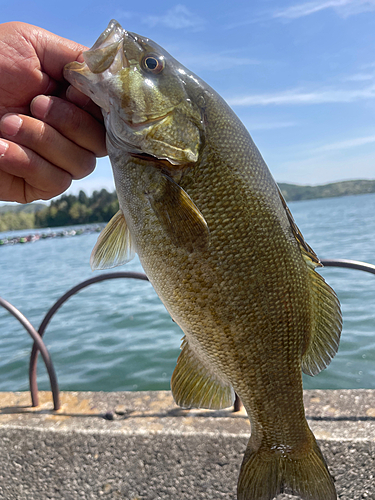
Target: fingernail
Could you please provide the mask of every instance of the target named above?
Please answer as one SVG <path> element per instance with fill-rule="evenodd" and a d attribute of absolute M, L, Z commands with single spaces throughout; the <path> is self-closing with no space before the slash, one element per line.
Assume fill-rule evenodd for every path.
<path fill-rule="evenodd" d="M 44 120 L 46 117 L 51 106 L 53 102 L 51 98 L 44 95 L 39 95 L 33 99 L 30 105 L 31 113 L 32 111 L 33 116 L 39 119 Z"/>
<path fill-rule="evenodd" d="M 0 139 L 0 157 L 4 156 L 9 146 L 10 145 L 6 142 Z"/>
<path fill-rule="evenodd" d="M 11 137 L 15 136 L 18 132 L 22 125 L 23 121 L 18 115 L 14 114 L 5 114 L 1 120 L 1 129 L 3 134 Z"/>

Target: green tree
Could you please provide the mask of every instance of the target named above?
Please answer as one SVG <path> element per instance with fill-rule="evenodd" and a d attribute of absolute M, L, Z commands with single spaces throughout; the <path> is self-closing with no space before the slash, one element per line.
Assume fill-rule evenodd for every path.
<path fill-rule="evenodd" d="M 79 224 L 88 223 L 89 221 L 89 217 L 91 212 L 90 208 L 83 204 L 78 201 L 71 206 L 68 213 L 71 220 L 71 224 Z"/>
<path fill-rule="evenodd" d="M 4 231 L 13 230 L 17 230 L 34 228 L 35 218 L 34 213 L 30 213 L 18 212 L 20 213 L 12 212 L 6 212 L 1 214 L 0 215 L 0 232 Z"/>
<path fill-rule="evenodd" d="M 22 211 L 16 211 L 0 213 L 0 231 L 12 229 L 18 229 L 38 227 L 53 227 L 89 223 L 107 222 L 117 212 L 119 207 L 116 192 L 110 193 L 107 190 L 103 189 L 99 191 L 94 191 L 92 195 L 88 196 L 82 191 L 79 192 L 78 197 L 73 195 L 64 195 L 57 199 L 50 202 L 50 205 L 34 213 L 26 213 Z"/>
<path fill-rule="evenodd" d="M 80 190 L 78 197 L 78 200 L 80 204 L 84 205 L 88 205 L 88 203 L 89 199 L 84 191 Z"/>

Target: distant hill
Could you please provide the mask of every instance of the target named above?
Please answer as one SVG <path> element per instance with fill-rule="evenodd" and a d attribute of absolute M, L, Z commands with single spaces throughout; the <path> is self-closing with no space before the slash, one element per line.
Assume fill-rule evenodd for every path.
<path fill-rule="evenodd" d="M 27 213 L 34 213 L 46 208 L 47 205 L 42 203 L 31 203 L 27 204 L 19 204 L 15 205 L 7 204 L 0 206 L 0 215 L 6 213 L 12 212 L 13 213 L 18 213 L 22 212 Z"/>
<path fill-rule="evenodd" d="M 315 186 L 290 184 L 284 183 L 278 183 L 280 189 L 287 202 L 288 201 L 296 201 L 320 198 L 336 197 L 352 195 L 366 194 L 375 192 L 375 180 L 353 180 L 351 181 L 345 181 Z"/>

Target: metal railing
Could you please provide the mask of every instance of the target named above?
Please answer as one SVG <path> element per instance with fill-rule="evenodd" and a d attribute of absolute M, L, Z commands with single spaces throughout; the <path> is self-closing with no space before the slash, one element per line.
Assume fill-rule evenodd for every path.
<path fill-rule="evenodd" d="M 81 290 L 95 283 L 113 279 L 125 278 L 130 279 L 136 279 L 144 281 L 148 281 L 146 274 L 134 272 L 116 272 L 102 274 L 84 281 L 75 286 L 69 290 L 56 301 L 46 314 L 37 331 L 33 326 L 19 310 L 7 301 L 0 297 L 0 305 L 10 312 L 21 324 L 27 331 L 34 341 L 31 353 L 29 365 L 29 385 L 32 403 L 33 408 L 39 405 L 37 378 L 37 363 L 38 353 L 40 352 L 47 370 L 50 382 L 53 400 L 54 410 L 60 409 L 59 387 L 55 370 L 49 353 L 43 340 L 43 336 L 48 325 L 53 316 L 62 305 L 72 296 Z M 375 274 L 375 265 L 357 261 L 341 259 L 324 259 L 320 262 L 326 267 L 338 267 L 359 270 Z M 238 411 L 242 405 L 237 397 L 234 406 L 234 411 Z"/>

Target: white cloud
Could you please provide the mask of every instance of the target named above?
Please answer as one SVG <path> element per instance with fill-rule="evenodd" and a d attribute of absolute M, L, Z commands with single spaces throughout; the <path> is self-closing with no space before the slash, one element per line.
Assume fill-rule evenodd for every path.
<path fill-rule="evenodd" d="M 195 71 L 203 69 L 213 71 L 222 71 L 224 67 L 226 69 L 240 66 L 257 65 L 263 64 L 261 61 L 247 57 L 243 57 L 229 53 L 227 52 L 192 54 L 185 54 L 181 53 L 178 58 L 186 66 L 190 68 L 194 68 Z"/>
<path fill-rule="evenodd" d="M 357 82 L 374 80 L 375 79 L 375 75 L 372 73 L 357 73 L 359 74 L 354 74 L 345 78 L 344 80 L 346 81 L 350 81 Z"/>
<path fill-rule="evenodd" d="M 270 130 L 284 128 L 294 127 L 298 125 L 298 123 L 297 122 L 287 121 L 275 121 L 271 120 L 267 122 L 249 122 L 245 120 L 244 123 L 246 127 L 250 132 L 260 130 Z"/>
<path fill-rule="evenodd" d="M 269 165 L 278 182 L 288 182 L 306 184 L 321 184 L 343 180 L 374 178 L 374 153 L 375 135 L 368 135 L 362 137 L 350 138 L 346 140 L 330 143 L 317 147 L 316 144 L 304 143 L 290 144 L 284 152 L 269 151 Z M 371 147 L 365 148 L 366 144 Z"/>
<path fill-rule="evenodd" d="M 352 15 L 375 10 L 375 0 L 318 0 L 295 5 L 275 12 L 273 13 L 273 17 L 276 18 L 295 19 L 303 17 L 328 9 L 334 9 L 337 13 L 343 17 L 347 17 Z"/>
<path fill-rule="evenodd" d="M 171 29 L 184 29 L 189 28 L 195 30 L 202 29 L 205 23 L 204 20 L 197 15 L 189 11 L 186 6 L 179 4 L 168 10 L 165 14 L 161 15 L 153 15 L 143 18 L 143 22 L 148 25 L 152 27 L 157 26 L 164 26 Z"/>
<path fill-rule="evenodd" d="M 290 105 L 336 103 L 349 103 L 361 100 L 371 99 L 375 99 L 375 86 L 373 85 L 363 89 L 348 90 L 336 89 L 326 89 L 308 92 L 300 89 L 294 89 L 280 92 L 265 94 L 257 94 L 233 97 L 225 99 L 230 106 L 254 106 L 277 105 Z"/>
<path fill-rule="evenodd" d="M 371 62 L 369 63 L 363 64 L 358 68 L 358 72 L 345 76 L 343 76 L 341 81 L 350 82 L 368 82 L 372 81 L 375 82 L 375 62 Z"/>
<path fill-rule="evenodd" d="M 315 149 L 313 152 L 317 153 L 322 152 L 335 151 L 362 146 L 368 144 L 375 143 L 375 134 L 370 136 L 360 137 L 354 139 L 350 139 L 329 144 L 323 146 Z"/>

